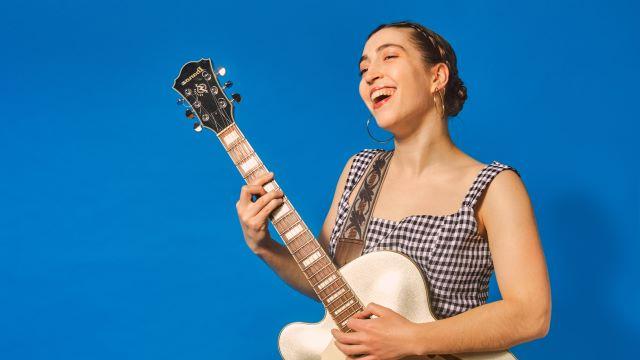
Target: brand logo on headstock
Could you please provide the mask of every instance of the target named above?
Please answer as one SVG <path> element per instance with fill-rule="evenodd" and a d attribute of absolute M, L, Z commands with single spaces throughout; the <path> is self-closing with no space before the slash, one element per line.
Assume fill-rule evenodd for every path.
<path fill-rule="evenodd" d="M 180 85 L 184 86 L 199 74 L 203 72 L 205 70 L 199 66 L 198 66 L 197 70 L 192 74 L 180 83 L 182 84 Z"/>
<path fill-rule="evenodd" d="M 196 91 L 199 96 L 201 96 L 208 91 L 205 84 L 203 83 L 198 83 L 200 84 L 196 84 Z"/>

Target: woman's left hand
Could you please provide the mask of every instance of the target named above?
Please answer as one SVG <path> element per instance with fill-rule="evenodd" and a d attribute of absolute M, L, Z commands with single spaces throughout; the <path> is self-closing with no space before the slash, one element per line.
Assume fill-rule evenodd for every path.
<path fill-rule="evenodd" d="M 347 321 L 347 326 L 354 332 L 345 333 L 337 329 L 332 329 L 332 334 L 336 340 L 336 347 L 347 355 L 347 359 L 370 360 L 384 360 L 399 359 L 406 356 L 417 355 L 417 345 L 418 324 L 408 320 L 401 315 L 390 309 L 374 303 L 369 303 L 362 312 L 357 313 Z M 373 314 L 376 318 L 369 319 Z"/>

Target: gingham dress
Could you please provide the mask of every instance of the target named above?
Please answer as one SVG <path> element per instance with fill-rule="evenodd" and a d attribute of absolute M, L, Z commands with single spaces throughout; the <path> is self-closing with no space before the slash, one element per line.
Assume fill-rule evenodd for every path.
<path fill-rule="evenodd" d="M 477 224 L 474 215 L 474 207 L 481 194 L 496 175 L 503 170 L 510 169 L 520 175 L 515 169 L 494 160 L 479 172 L 456 213 L 447 215 L 411 215 L 399 221 L 394 221 L 372 217 L 367 231 L 364 254 L 380 250 L 393 250 L 404 254 L 415 260 L 428 283 L 432 310 L 436 318 L 441 319 L 458 314 L 485 303 L 488 296 L 489 281 L 494 268 L 487 240 L 478 233 Z M 334 257 L 337 237 L 348 213 L 348 199 L 357 182 L 364 174 L 368 165 L 377 152 L 386 150 L 380 149 L 364 149 L 355 155 L 338 208 L 338 213 L 330 239 L 330 256 Z"/>

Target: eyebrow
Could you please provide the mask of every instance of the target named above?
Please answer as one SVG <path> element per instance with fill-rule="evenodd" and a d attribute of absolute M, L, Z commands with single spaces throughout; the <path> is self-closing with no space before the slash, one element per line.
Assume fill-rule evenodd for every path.
<path fill-rule="evenodd" d="M 376 50 L 376 52 L 378 52 L 385 48 L 392 46 L 398 47 L 405 51 L 406 53 L 406 49 L 402 46 L 398 44 L 388 43 L 387 43 L 380 45 Z M 363 55 L 360 59 L 358 63 L 359 65 L 362 61 L 367 60 L 368 60 L 368 56 L 367 55 Z"/>

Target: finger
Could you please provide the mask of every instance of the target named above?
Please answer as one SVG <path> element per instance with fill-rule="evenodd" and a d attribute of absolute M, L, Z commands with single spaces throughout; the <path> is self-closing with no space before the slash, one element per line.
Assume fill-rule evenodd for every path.
<path fill-rule="evenodd" d="M 335 341 L 335 346 L 342 352 L 346 355 L 366 355 L 367 353 L 367 349 L 365 345 L 353 345 L 343 344 L 339 342 Z"/>
<path fill-rule="evenodd" d="M 362 334 L 355 332 L 349 333 L 345 333 L 341 331 L 336 329 L 332 329 L 331 332 L 335 339 L 339 342 L 343 344 L 354 345 L 358 345 L 363 343 Z"/>
<path fill-rule="evenodd" d="M 356 356 L 347 356 L 346 359 L 349 360 L 374 360 L 377 358 L 372 355 L 369 355 L 364 357 Z"/>
<path fill-rule="evenodd" d="M 252 201 L 252 195 L 262 195 L 266 193 L 263 187 L 259 185 L 242 185 L 239 198 L 237 205 L 241 208 L 248 206 Z"/>
<path fill-rule="evenodd" d="M 355 318 L 358 319 L 369 319 L 372 314 L 371 312 L 363 310 L 363 311 L 358 312 L 352 316 Z"/>
<path fill-rule="evenodd" d="M 364 311 L 373 315 L 380 317 L 390 314 L 391 310 L 390 309 L 378 304 L 373 303 L 369 303 L 365 308 Z"/>
<path fill-rule="evenodd" d="M 263 185 L 269 181 L 274 175 L 274 173 L 272 172 L 267 172 L 263 174 L 254 179 L 254 180 L 250 182 L 250 185 Z"/>
<path fill-rule="evenodd" d="M 355 332 L 360 332 L 364 330 L 367 322 L 370 319 L 361 319 L 353 318 L 353 317 L 348 320 L 346 325 L 351 329 L 357 331 Z"/>
<path fill-rule="evenodd" d="M 263 195 L 259 198 L 252 204 L 248 205 L 254 209 L 251 209 L 257 213 L 262 209 L 271 201 L 276 198 L 282 198 L 284 195 L 282 189 L 277 189 L 279 190 L 271 191 Z"/>
<path fill-rule="evenodd" d="M 263 209 L 254 217 L 258 220 L 256 221 L 265 222 L 270 213 L 285 202 L 283 197 L 278 197 L 280 198 L 276 198 L 272 199 L 265 207 L 261 208 Z"/>

